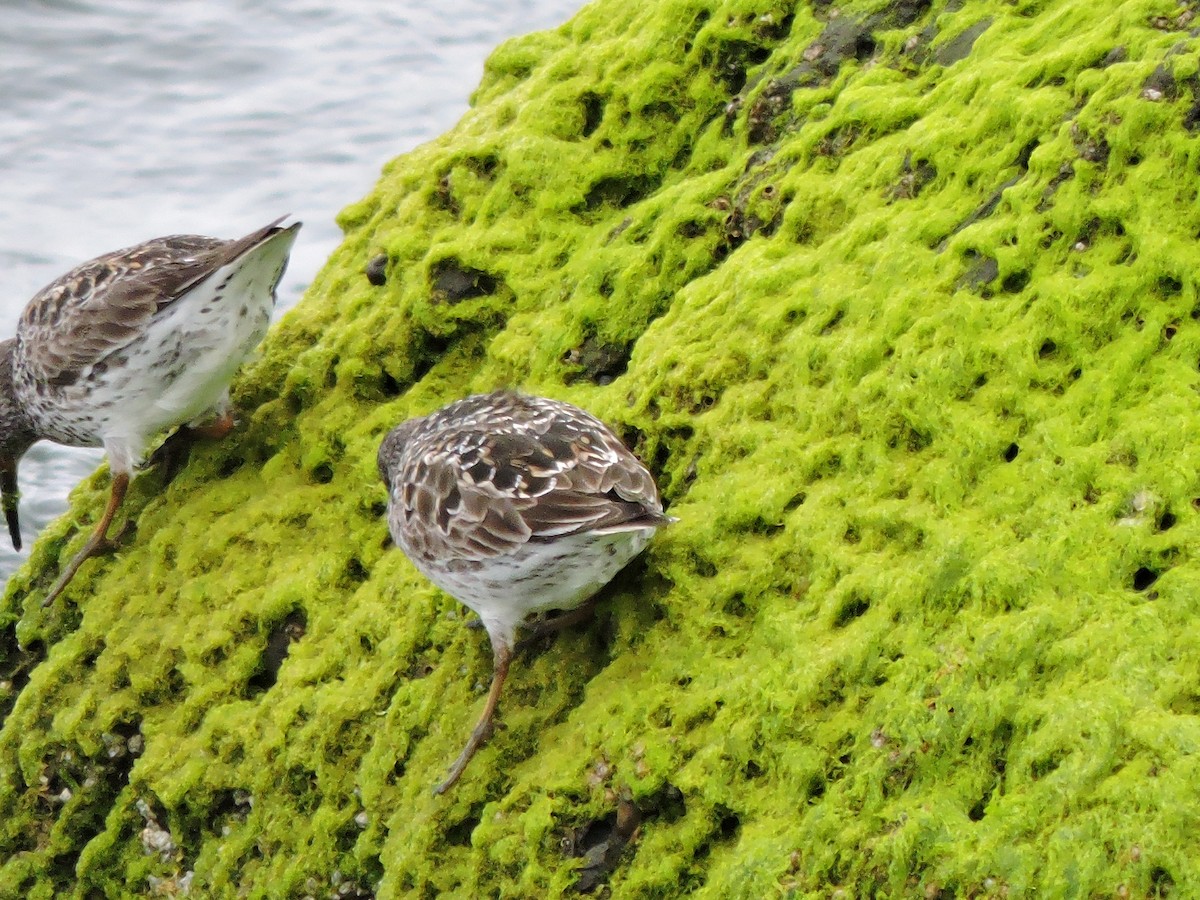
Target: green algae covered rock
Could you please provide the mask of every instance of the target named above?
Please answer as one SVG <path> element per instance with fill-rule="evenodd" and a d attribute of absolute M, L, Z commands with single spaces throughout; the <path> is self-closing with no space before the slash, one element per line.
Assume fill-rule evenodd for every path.
<path fill-rule="evenodd" d="M 1200 440 L 1200 248 L 1200 59 L 1191 3 L 999 0 L 791 5 L 769 0 L 597 0 L 561 29 L 506 43 L 493 54 L 471 111 L 451 134 L 391 163 L 372 194 L 343 213 L 346 241 L 235 386 L 243 428 L 221 444 L 198 448 L 178 478 L 144 474 L 126 504 L 134 526 L 116 556 L 89 563 L 56 607 L 42 611 L 40 596 L 102 508 L 105 478 L 92 478 L 7 587 L 0 616 L 0 896 L 552 896 L 578 888 L 617 897 L 1200 896 Z M 374 450 L 391 425 L 465 394 L 507 384 L 572 401 L 611 422 L 654 470 L 678 522 L 605 592 L 596 623 L 541 646 L 513 669 L 496 734 L 447 797 L 430 792 L 473 725 L 491 669 L 487 640 L 387 542 Z"/>

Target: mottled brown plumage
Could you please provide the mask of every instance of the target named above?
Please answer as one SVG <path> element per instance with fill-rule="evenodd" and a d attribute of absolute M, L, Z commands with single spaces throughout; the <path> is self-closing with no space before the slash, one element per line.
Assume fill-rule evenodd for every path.
<path fill-rule="evenodd" d="M 492 641 L 496 672 L 482 719 L 439 792 L 453 784 L 485 736 L 510 662 L 516 628 L 539 611 L 579 609 L 644 547 L 656 529 L 667 523 L 652 476 L 608 427 L 585 411 L 562 402 L 505 391 L 460 400 L 430 415 L 401 424 L 384 439 L 378 455 L 379 470 L 389 489 L 388 523 L 395 542 L 429 579 L 478 613 Z"/>
<path fill-rule="evenodd" d="M 278 283 L 300 224 L 280 228 L 278 220 L 242 238 L 229 241 L 187 234 L 158 238 L 84 262 L 37 293 L 25 307 L 14 338 L 0 343 L 0 491 L 14 546 L 20 549 L 16 470 L 20 457 L 41 438 L 72 446 L 104 446 L 114 479 L 109 504 L 95 532 L 50 590 L 45 602 L 50 603 L 69 581 L 82 562 L 105 544 L 105 535 L 135 468 L 150 441 L 163 431 L 215 413 L 218 433 L 231 427 L 227 390 L 229 379 L 266 333 Z"/>
<path fill-rule="evenodd" d="M 101 256 L 80 265 L 41 290 L 28 303 L 20 319 L 17 334 L 22 344 L 24 368 L 31 377 L 54 386 L 73 385 L 86 370 L 135 340 L 155 316 L 180 299 L 200 281 L 234 261 L 273 234 L 281 232 L 277 221 L 240 239 L 230 241 L 195 235 L 175 235 L 155 239 Z"/>

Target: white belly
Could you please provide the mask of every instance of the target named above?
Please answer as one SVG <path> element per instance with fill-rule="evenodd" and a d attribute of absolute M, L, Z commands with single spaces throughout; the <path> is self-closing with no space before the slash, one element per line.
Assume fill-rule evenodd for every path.
<path fill-rule="evenodd" d="M 227 404 L 227 388 L 234 374 L 266 335 L 274 302 L 274 288 L 292 242 L 275 240 L 212 275 L 153 319 L 141 336 L 127 347 L 123 366 L 110 367 L 105 390 L 122 401 L 111 406 L 95 428 L 115 468 L 137 465 L 150 439 L 162 431 L 224 409 Z"/>
<path fill-rule="evenodd" d="M 654 526 L 609 533 L 588 533 L 561 538 L 551 542 L 526 544 L 519 552 L 496 557 L 481 568 L 436 569 L 418 564 L 418 568 L 437 585 L 476 612 L 494 640 L 499 639 L 511 645 L 516 627 L 531 615 L 553 609 L 568 610 L 578 607 L 612 579 L 646 544 L 655 531 Z"/>

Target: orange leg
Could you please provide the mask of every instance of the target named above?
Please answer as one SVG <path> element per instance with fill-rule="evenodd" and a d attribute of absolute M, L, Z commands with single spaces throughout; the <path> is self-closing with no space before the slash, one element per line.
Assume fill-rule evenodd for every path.
<path fill-rule="evenodd" d="M 197 426 L 185 426 L 191 433 L 210 439 L 221 439 L 228 435 L 235 427 L 235 419 L 231 412 L 225 411 L 211 422 Z"/>
<path fill-rule="evenodd" d="M 107 532 L 112 521 L 125 496 L 130 480 L 129 473 L 113 473 L 110 497 L 103 516 L 85 545 L 76 555 L 62 572 L 42 603 L 43 608 L 49 606 L 69 583 L 82 564 L 90 557 L 111 547 L 107 539 Z"/>
<path fill-rule="evenodd" d="M 491 725 L 501 691 L 507 675 L 512 656 L 512 648 L 502 644 L 494 647 L 494 672 L 491 686 L 483 712 L 463 751 L 450 768 L 447 778 L 435 788 L 435 793 L 442 794 L 454 785 L 477 750 L 491 733 Z"/>

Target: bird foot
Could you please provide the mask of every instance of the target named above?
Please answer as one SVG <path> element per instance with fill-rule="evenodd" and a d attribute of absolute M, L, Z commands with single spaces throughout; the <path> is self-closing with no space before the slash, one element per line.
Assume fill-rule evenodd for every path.
<path fill-rule="evenodd" d="M 43 608 L 50 606 L 68 585 L 82 564 L 91 558 L 111 554 L 117 550 L 122 540 L 131 528 L 131 521 L 125 520 L 112 535 L 94 535 L 62 571 L 42 602 Z"/>
<path fill-rule="evenodd" d="M 126 519 L 110 534 L 106 534 L 97 544 L 95 549 L 91 555 L 95 556 L 112 554 L 117 550 L 131 532 L 135 530 L 131 520 Z"/>
<path fill-rule="evenodd" d="M 83 547 L 71 560 L 61 573 L 42 602 L 42 608 L 48 607 L 62 593 L 82 564 L 90 557 L 114 550 L 130 525 L 128 518 L 113 537 L 109 538 L 107 534 L 117 511 L 123 501 L 130 482 L 129 472 L 118 471 L 113 474 L 109 500 L 101 519 Z"/>
<path fill-rule="evenodd" d="M 92 538 L 67 564 L 67 568 L 61 571 L 58 578 L 42 601 L 43 608 L 53 603 L 71 581 L 81 565 L 93 557 L 109 556 L 121 546 L 121 540 L 129 531 L 132 523 L 126 519 L 113 535 L 104 535 L 99 538 Z"/>
<path fill-rule="evenodd" d="M 440 795 L 444 793 L 456 783 L 479 747 L 491 737 L 495 728 L 490 716 L 487 721 L 481 721 L 474 730 L 467 744 L 448 771 L 447 777 L 434 790 L 435 794 Z"/>

